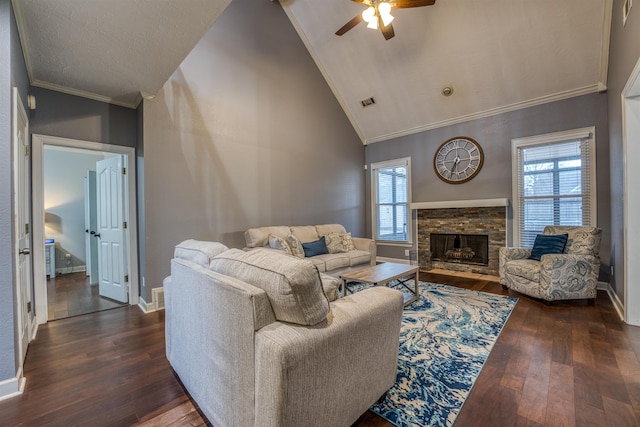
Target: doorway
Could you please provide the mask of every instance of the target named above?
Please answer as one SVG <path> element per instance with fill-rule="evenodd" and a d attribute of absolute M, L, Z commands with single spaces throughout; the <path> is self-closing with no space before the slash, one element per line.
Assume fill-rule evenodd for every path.
<path fill-rule="evenodd" d="M 43 148 L 45 260 L 45 269 L 47 280 L 47 292 L 48 320 L 54 320 L 122 306 L 126 304 L 128 295 L 124 294 L 115 298 L 99 281 L 99 258 L 101 235 L 98 229 L 98 208 L 96 170 L 105 162 L 122 162 L 123 154 L 46 144 Z M 124 195 L 121 191 L 114 202 L 116 207 L 125 205 L 122 200 Z M 108 205 L 104 211 L 111 212 Z"/>
<path fill-rule="evenodd" d="M 640 215 L 640 192 L 637 188 L 637 184 L 640 180 L 640 169 L 634 167 L 634 160 L 640 158 L 640 59 L 639 59 L 622 93 L 623 147 L 624 173 L 624 292 L 625 322 L 632 325 L 640 325 L 640 267 L 637 262 L 637 255 L 640 251 L 640 243 L 637 238 L 640 233 L 640 223 L 637 219 Z"/>
<path fill-rule="evenodd" d="M 133 148 L 34 134 L 32 138 L 33 154 L 33 194 L 34 278 L 36 317 L 39 324 L 62 317 L 110 308 L 122 305 L 110 295 L 104 296 L 103 282 L 119 287 L 125 297 L 119 300 L 129 304 L 138 304 L 138 284 L 135 167 L 135 152 Z M 108 233 L 103 233 L 107 239 L 102 238 L 98 229 L 94 230 L 85 221 L 85 178 L 98 169 L 100 163 L 113 163 L 112 159 L 116 160 L 118 174 L 113 173 L 102 183 L 103 190 L 116 181 L 122 190 L 117 199 L 116 209 L 101 209 L 108 212 L 117 211 L 122 213 L 118 220 L 122 239 L 118 242 L 121 259 L 113 260 L 112 248 Z M 92 259 L 107 263 L 99 280 L 86 275 L 91 271 Z M 97 246 L 110 249 L 102 251 L 103 257 L 93 257 L 86 251 L 87 243 L 93 240 L 98 242 Z"/>

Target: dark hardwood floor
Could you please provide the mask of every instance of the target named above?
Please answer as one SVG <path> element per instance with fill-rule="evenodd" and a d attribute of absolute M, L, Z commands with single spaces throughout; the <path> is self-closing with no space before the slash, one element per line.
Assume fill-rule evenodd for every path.
<path fill-rule="evenodd" d="M 47 280 L 48 319 L 53 320 L 100 311 L 123 306 L 122 303 L 103 297 L 99 295 L 98 285 L 89 285 L 89 278 L 85 272 L 77 272 L 53 277 Z"/>
<path fill-rule="evenodd" d="M 517 294 L 520 299 L 496 344 L 456 421 L 455 426 L 638 426 L 640 420 L 640 328 L 627 326 L 620 321 L 606 294 L 600 292 L 595 307 L 582 301 L 558 303 L 551 307 Z M 29 348 L 25 365 L 26 389 L 22 395 L 0 402 L 0 426 L 78 426 L 134 425 L 157 426 L 197 426 L 206 424 L 178 382 L 164 356 L 164 311 L 144 314 L 136 307 L 126 307 L 74 317 L 42 325 Z M 496 282 L 422 273 L 420 279 L 495 293 L 506 294 Z M 354 426 L 392 426 L 375 415 L 366 412 Z"/>

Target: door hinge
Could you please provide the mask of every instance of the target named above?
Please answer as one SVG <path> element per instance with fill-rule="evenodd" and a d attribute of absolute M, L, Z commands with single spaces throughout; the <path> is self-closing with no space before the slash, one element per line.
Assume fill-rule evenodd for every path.
<path fill-rule="evenodd" d="M 128 224 L 127 221 L 124 221 L 123 224 L 123 228 L 126 229 L 127 229 Z"/>
<path fill-rule="evenodd" d="M 25 226 L 25 234 L 29 234 L 29 228 L 30 228 L 28 223 L 26 223 Z"/>
<path fill-rule="evenodd" d="M 122 174 L 125 175 L 126 175 L 126 169 L 124 166 L 122 169 Z"/>
<path fill-rule="evenodd" d="M 27 313 L 30 313 L 31 311 L 31 302 L 27 302 Z"/>
<path fill-rule="evenodd" d="M 124 278 L 124 282 L 129 282 L 129 275 L 125 275 Z"/>
<path fill-rule="evenodd" d="M 29 146 L 25 146 L 25 152 L 24 156 L 26 157 L 29 156 L 30 152 L 30 150 Z"/>

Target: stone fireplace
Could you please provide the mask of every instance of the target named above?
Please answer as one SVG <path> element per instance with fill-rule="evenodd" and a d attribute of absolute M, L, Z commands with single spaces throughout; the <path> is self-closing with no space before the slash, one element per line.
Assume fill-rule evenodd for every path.
<path fill-rule="evenodd" d="M 508 199 L 489 199 L 463 201 L 414 203 L 411 208 L 417 210 L 418 260 L 421 270 L 428 270 L 435 268 L 492 275 L 497 276 L 499 263 L 499 248 L 506 245 L 507 215 Z"/>

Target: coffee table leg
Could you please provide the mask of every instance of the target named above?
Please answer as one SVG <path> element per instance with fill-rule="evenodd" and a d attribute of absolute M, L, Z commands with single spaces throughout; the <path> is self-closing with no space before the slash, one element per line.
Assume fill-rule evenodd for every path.
<path fill-rule="evenodd" d="M 415 299 L 418 300 L 419 298 L 419 270 L 417 270 L 415 274 L 414 280 L 415 290 L 414 289 Z"/>
<path fill-rule="evenodd" d="M 347 293 L 347 283 L 346 279 L 342 279 L 342 297 L 346 297 Z"/>

